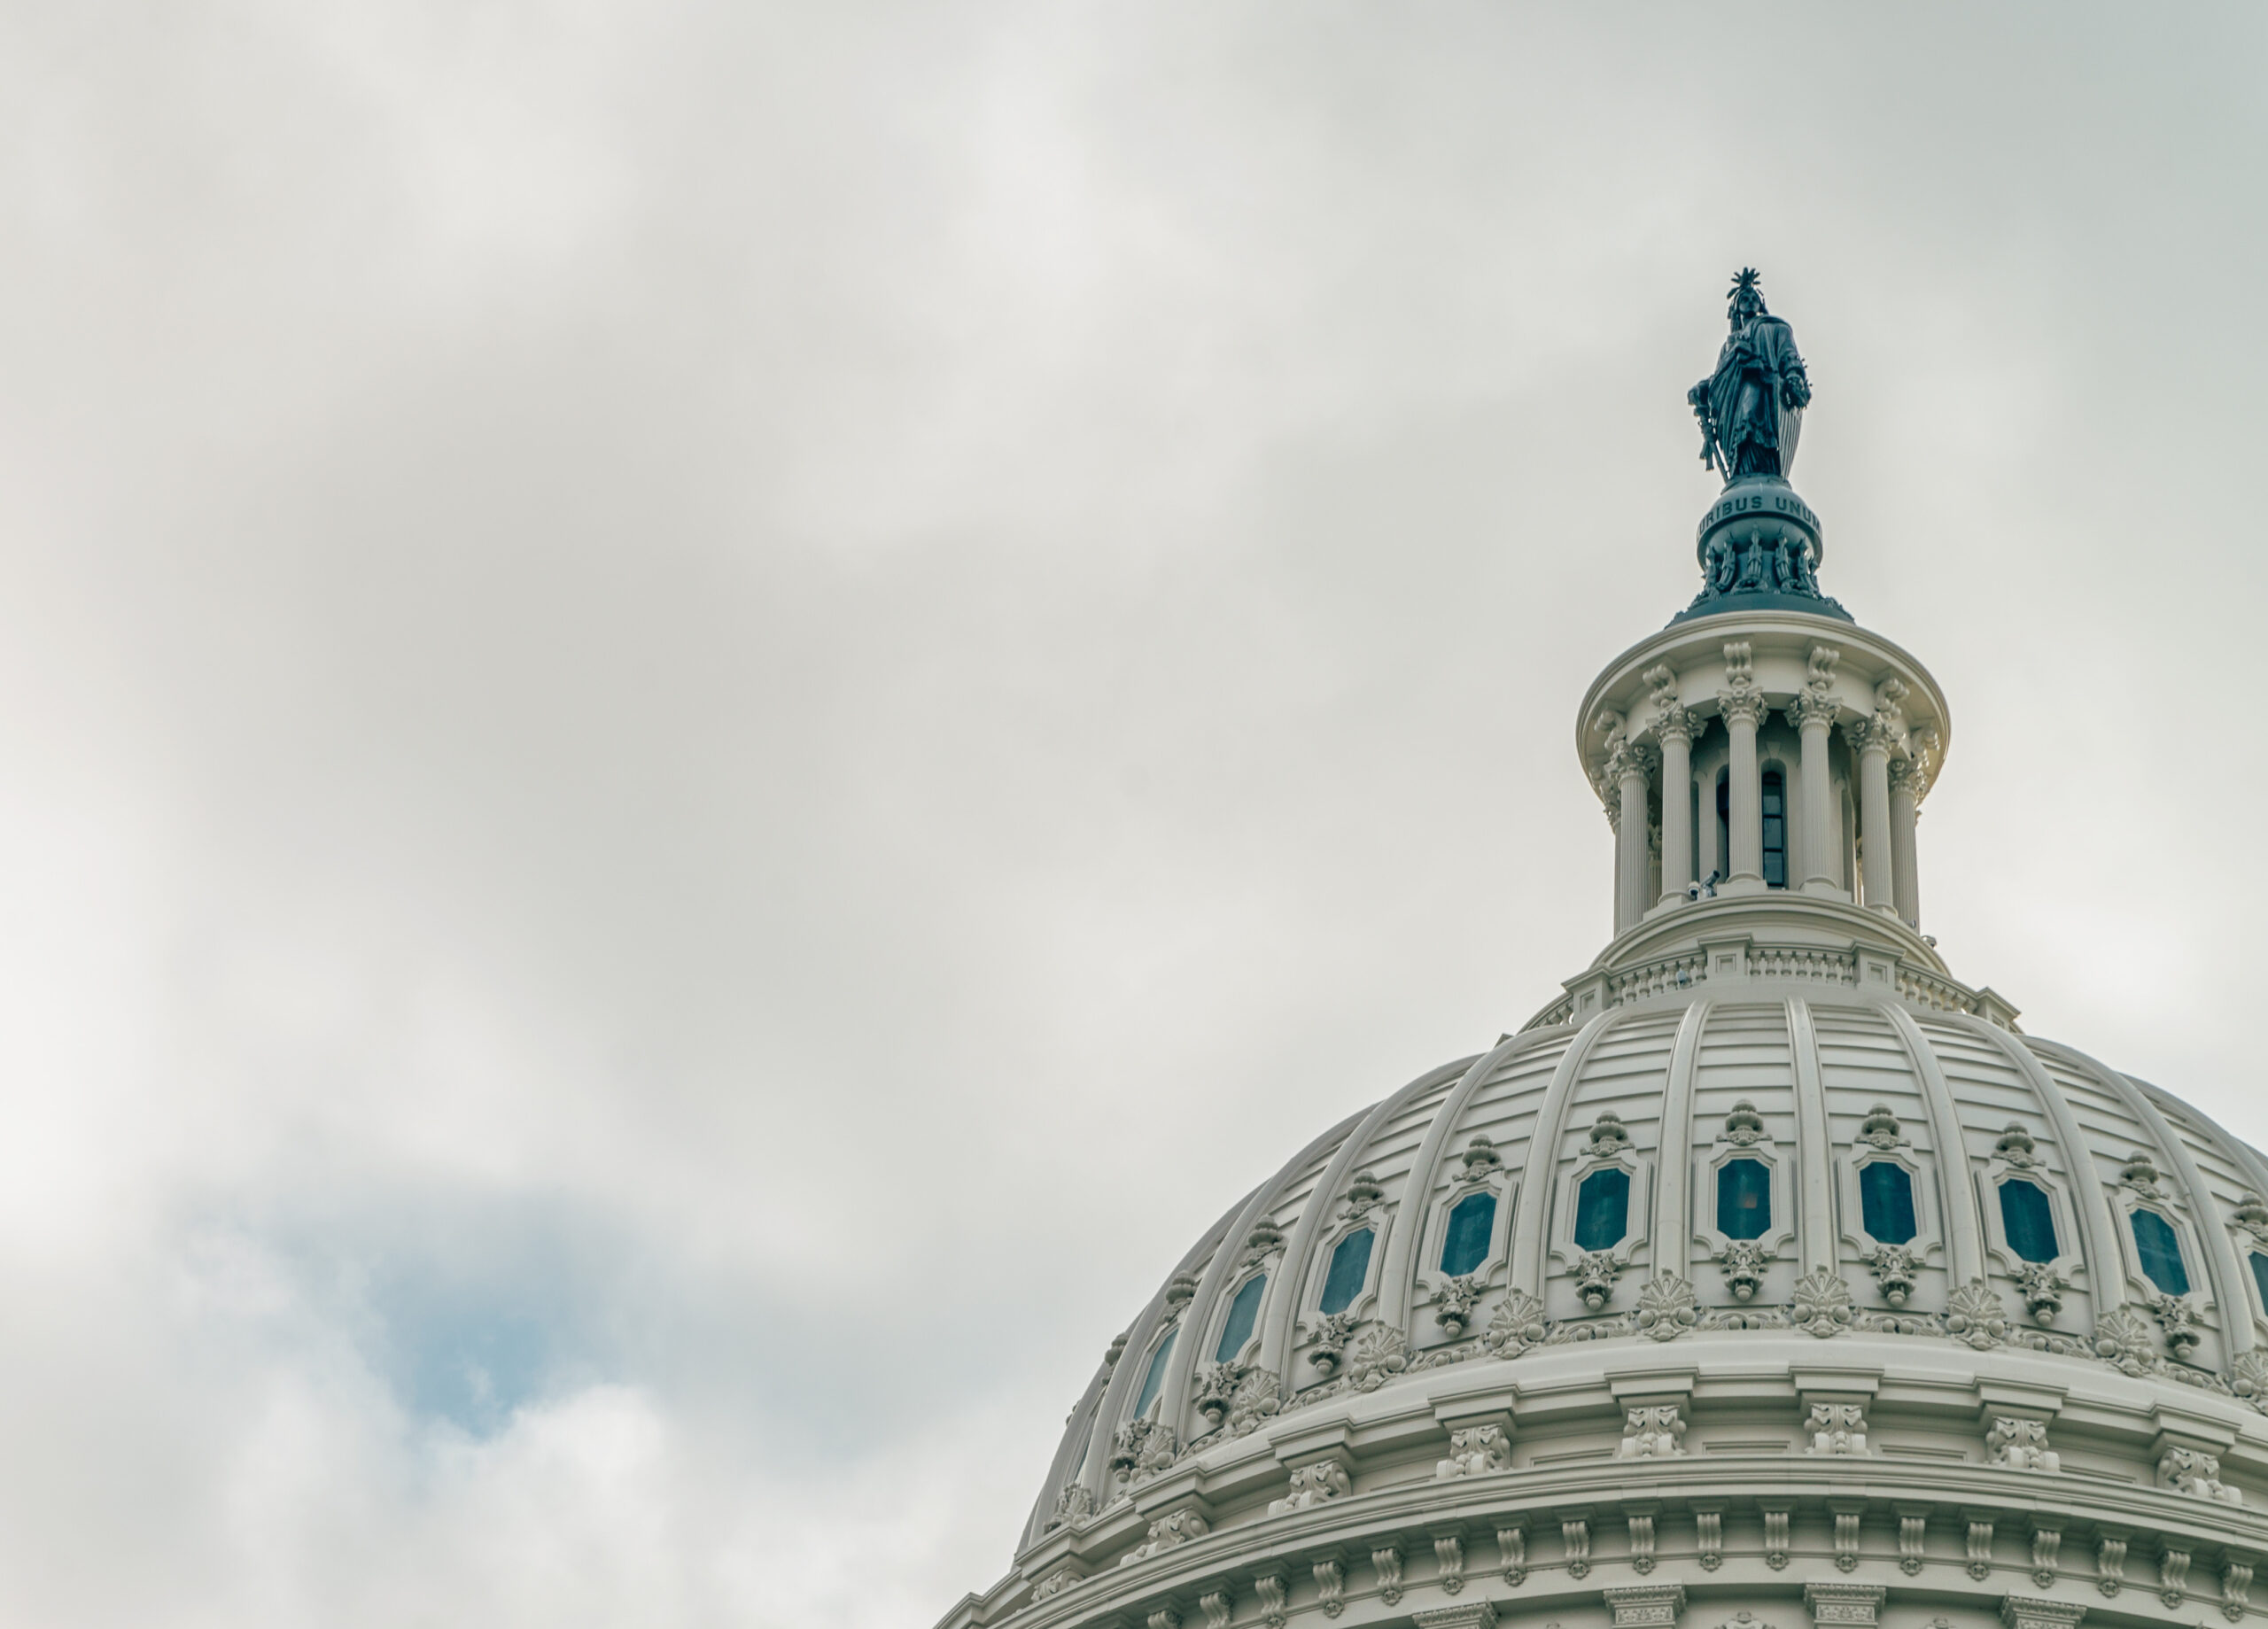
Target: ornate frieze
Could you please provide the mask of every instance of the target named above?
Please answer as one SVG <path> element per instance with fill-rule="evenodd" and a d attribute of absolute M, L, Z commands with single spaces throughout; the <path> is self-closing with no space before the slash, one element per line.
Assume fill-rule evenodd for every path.
<path fill-rule="evenodd" d="M 1290 1474 L 1287 1494 L 1270 1503 L 1266 1512 L 1271 1517 L 1311 1508 L 1351 1493 L 1351 1480 L 1346 1467 L 1336 1460 L 1326 1460 L 1294 1469 Z"/>
<path fill-rule="evenodd" d="M 2047 1446 L 2047 1423 L 2022 1417 L 1995 1416 L 1986 1436 L 1987 1461 L 1992 1464 L 2012 1470 L 2054 1473 L 2060 1470 L 2060 1456 Z"/>
<path fill-rule="evenodd" d="M 1453 1431 L 1449 1456 L 1437 1462 L 1436 1478 L 1441 1480 L 1490 1474 L 1510 1470 L 1511 1463 L 1511 1447 L 1500 1425 L 1489 1423 Z"/>
<path fill-rule="evenodd" d="M 2218 1457 L 2202 1450 L 2173 1446 L 2162 1454 L 2156 1470 L 2156 1484 L 2179 1493 L 2232 1506 L 2242 1505 L 2241 1492 L 2219 1481 L 2220 1464 Z"/>
<path fill-rule="evenodd" d="M 1203 1537 L 1209 1530 L 1209 1525 L 1202 1516 L 1194 1510 L 1184 1509 L 1167 1514 L 1150 1523 L 1144 1541 L 1120 1559 L 1121 1567 L 1130 1565 Z"/>
<path fill-rule="evenodd" d="M 1805 1430 L 1811 1441 L 1806 1453 L 1817 1455 L 1868 1455 L 1867 1437 L 1868 1428 L 1861 1404 L 1824 1403 L 1813 1405 Z"/>
<path fill-rule="evenodd" d="M 1679 1404 L 1644 1406 L 1629 1409 L 1619 1455 L 1624 1459 L 1683 1455 L 1682 1439 L 1687 1429 Z"/>

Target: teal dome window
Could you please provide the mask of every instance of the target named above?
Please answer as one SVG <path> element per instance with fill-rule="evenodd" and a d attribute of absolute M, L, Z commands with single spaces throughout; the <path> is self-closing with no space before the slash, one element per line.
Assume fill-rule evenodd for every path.
<path fill-rule="evenodd" d="M 1743 1158 L 1728 1160 L 1719 1171 L 1717 1187 L 1717 1226 L 1731 1240 L 1753 1240 L 1767 1231 L 1771 1222 L 1770 1169 L 1758 1160 Z"/>
<path fill-rule="evenodd" d="M 2268 1307 L 2268 1254 L 2255 1251 L 2249 1253 L 2248 1260 L 2264 1307 Z"/>
<path fill-rule="evenodd" d="M 1618 1167 L 1609 1167 L 1596 1170 L 1583 1179 L 1579 1187 L 1573 1241 L 1580 1250 L 1610 1249 L 1627 1237 L 1630 1183 L 1629 1174 Z"/>
<path fill-rule="evenodd" d="M 1216 1362 L 1231 1361 L 1251 1338 L 1266 1283 L 1266 1275 L 1258 1275 L 1247 1280 L 1239 1290 L 1231 1302 L 1215 1356 Z"/>
<path fill-rule="evenodd" d="M 1345 1237 L 1332 1253 L 1319 1308 L 1325 1315 L 1342 1312 L 1352 1303 L 1365 1284 L 1375 1234 L 1372 1229 L 1364 1228 Z"/>
<path fill-rule="evenodd" d="M 1452 1276 L 1462 1276 L 1476 1270 L 1487 1257 L 1493 1232 L 1496 1205 L 1495 1196 L 1489 1192 L 1476 1192 L 1459 1201 L 1450 1213 L 1441 1262 L 1441 1272 Z"/>
<path fill-rule="evenodd" d="M 2009 1248 L 2023 1261 L 2037 1263 L 2051 1262 L 2061 1254 L 2050 1202 L 2047 1192 L 2037 1184 L 2024 1178 L 2010 1178 L 2000 1185 L 2000 1201 L 2003 1225 Z"/>
<path fill-rule="evenodd" d="M 2131 1214 L 2130 1224 L 2146 1276 L 2161 1291 L 2171 1295 L 2186 1295 L 2191 1288 L 2177 1233 L 2166 1219 L 2153 1210 L 2137 1209 Z"/>
<path fill-rule="evenodd" d="M 1139 1418 L 1146 1414 L 1156 1399 L 1162 1385 L 1168 1361 L 1178 1333 L 1177 1330 L 1169 1332 L 1154 1352 L 1145 1377 L 1133 1410 L 1133 1417 Z"/>
<path fill-rule="evenodd" d="M 1909 1244 L 1917 1232 L 1911 1175 L 1903 1167 L 1887 1160 L 1876 1160 L 1862 1167 L 1859 1174 L 1863 1227 L 1878 1242 L 1897 1245 Z"/>

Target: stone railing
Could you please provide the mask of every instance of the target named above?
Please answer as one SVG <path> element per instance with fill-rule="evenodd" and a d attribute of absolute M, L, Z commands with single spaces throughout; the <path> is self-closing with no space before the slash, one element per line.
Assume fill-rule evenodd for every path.
<path fill-rule="evenodd" d="M 1798 945 L 1749 945 L 1744 949 L 1741 977 L 1851 988 L 1860 984 L 1860 956 L 1857 950 Z M 1609 1010 L 1687 989 L 1710 981 L 1709 955 L 1693 950 L 1612 971 L 1596 987 L 1596 999 Z M 1896 979 L 1897 994 L 1910 1005 L 1925 1012 L 1969 1013 L 2015 1030 L 2015 1013 L 1996 997 L 1930 972 L 1899 964 Z M 1550 1003 L 1522 1026 L 1522 1032 L 1575 1022 L 1598 1009 L 1579 997 L 1588 981 L 1578 981 L 1569 993 Z"/>

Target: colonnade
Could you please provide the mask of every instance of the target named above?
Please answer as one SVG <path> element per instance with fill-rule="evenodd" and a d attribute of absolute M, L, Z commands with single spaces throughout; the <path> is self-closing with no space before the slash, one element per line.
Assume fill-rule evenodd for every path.
<path fill-rule="evenodd" d="M 1760 727 L 1773 710 L 1760 690 L 1746 687 L 1720 695 L 1719 714 L 1727 736 L 1727 856 L 1715 854 L 1713 780 L 1699 799 L 1705 841 L 1695 842 L 1692 748 L 1710 726 L 1707 716 L 1675 705 L 1662 708 L 1646 741 L 1617 741 L 1608 756 L 1609 813 L 1617 834 L 1616 932 L 1622 932 L 1656 908 L 1682 904 L 1695 881 L 1697 848 L 1719 874 L 1721 891 L 1736 894 L 1765 890 Z M 1851 779 L 1859 828 L 1859 897 L 1867 906 L 1920 926 L 1915 826 L 1925 768 L 1888 710 L 1873 716 L 1840 721 L 1853 767 Z M 1837 786 L 1829 759 L 1838 707 L 1819 690 L 1806 690 L 1785 705 L 1784 716 L 1799 738 L 1798 796 L 1788 825 L 1787 886 L 1797 891 L 1846 899 Z M 1659 891 L 1654 881 L 1656 830 L 1659 838 Z M 1652 818 L 1658 787 L 1659 827 Z"/>

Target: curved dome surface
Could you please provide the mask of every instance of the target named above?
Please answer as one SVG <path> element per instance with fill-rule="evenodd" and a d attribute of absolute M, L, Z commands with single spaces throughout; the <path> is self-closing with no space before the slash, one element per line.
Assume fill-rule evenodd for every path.
<path fill-rule="evenodd" d="M 1779 470 L 1744 470 L 1704 531 L 1705 588 L 1691 612 L 1615 657 L 1585 691 L 1575 721 L 1578 760 L 1613 830 L 1613 937 L 1590 966 L 1514 1036 L 1423 1076 L 1308 1144 L 1198 1240 L 1128 1327 L 1076 1404 L 1006 1580 L 949 1614 L 947 1627 L 1285 1629 L 1293 1617 L 1432 1629 L 1661 1629 L 1814 1625 L 2025 1629 L 2247 1617 L 2268 1523 L 2268 1160 L 2183 1103 L 2072 1048 L 2024 1035 L 2001 997 L 1957 981 L 1922 930 L 1917 816 L 1952 740 L 1947 699 L 1922 664 L 1820 595 L 1816 521 Z M 1719 370 L 1752 368 L 1766 351 L 1728 343 Z M 1763 307 L 1735 300 L 1736 338 Z"/>
<path fill-rule="evenodd" d="M 2186 1400 L 2253 1398 L 2267 1376 L 2268 1165 L 2191 1107 L 2080 1052 L 1977 1016 L 1858 987 L 1858 963 L 1814 952 L 1747 956 L 1737 974 L 1628 1001 L 1581 1026 L 1543 1025 L 1420 1078 L 1302 1152 L 1217 1224 L 1141 1313 L 1075 1412 L 1026 1542 L 1189 1457 L 1299 1427 L 1329 1405 L 1469 1363 L 1515 1362 L 1594 1342 L 1689 1342 L 1696 1357 L 1769 1333 L 1869 1343 L 1884 1370 L 1938 1366 L 1929 1344 L 1958 1346 L 1965 1364 L 2003 1346 L 2035 1375 L 2039 1356 L 2063 1360 L 2062 1385 L 2085 1387 L 2112 1374 L 2179 1388 Z"/>

